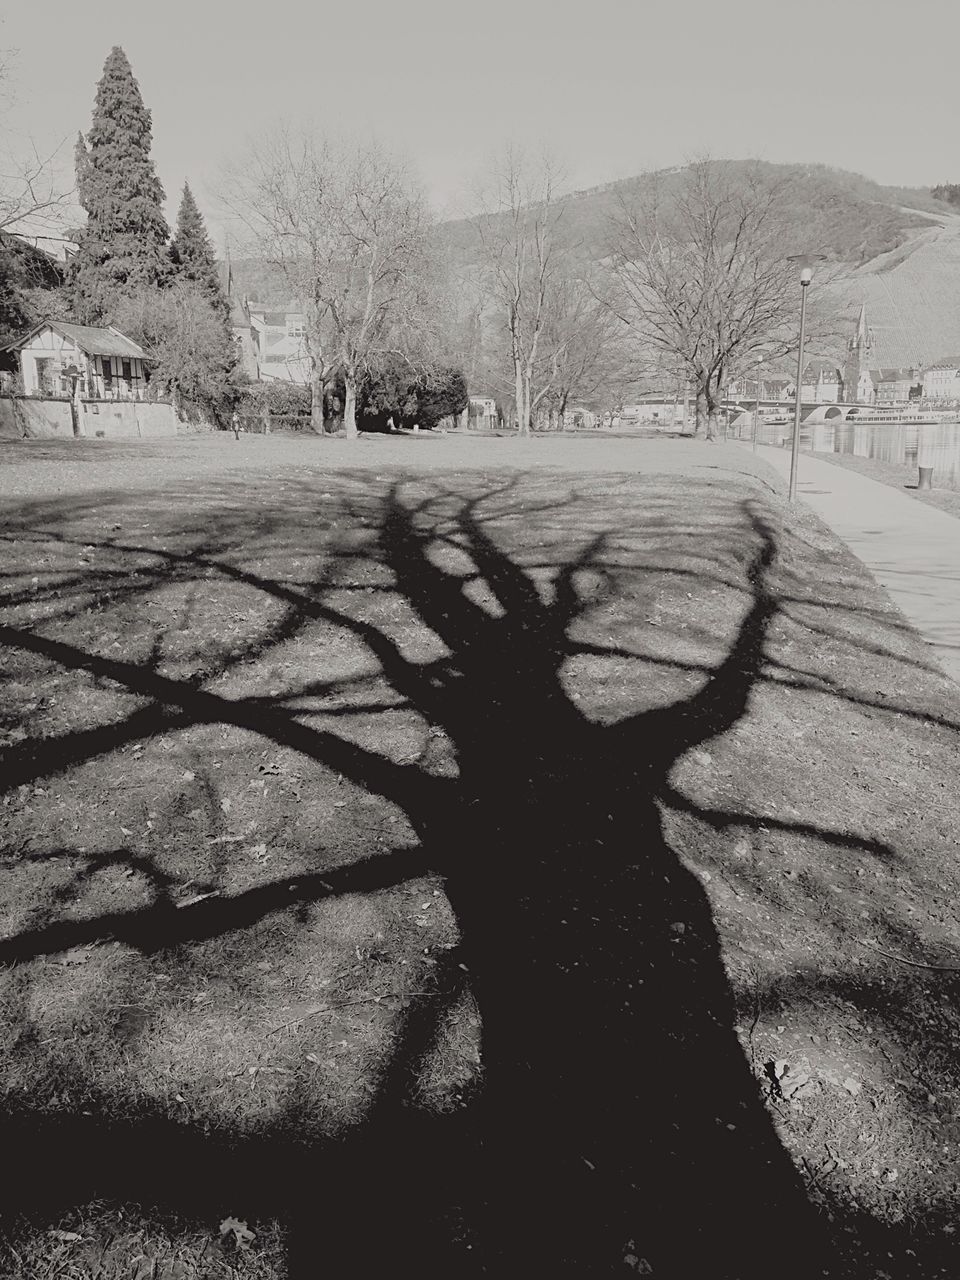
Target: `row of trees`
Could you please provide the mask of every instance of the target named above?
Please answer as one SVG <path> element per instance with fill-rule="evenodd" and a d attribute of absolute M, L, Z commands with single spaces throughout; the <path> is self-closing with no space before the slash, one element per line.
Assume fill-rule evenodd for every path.
<path fill-rule="evenodd" d="M 621 193 L 606 227 L 606 251 L 600 260 L 588 260 L 564 224 L 568 207 L 558 195 L 557 171 L 547 160 L 531 165 L 512 148 L 494 171 L 493 198 L 477 221 L 480 300 L 474 325 L 490 325 L 478 364 L 493 387 L 510 381 L 519 431 L 529 431 L 538 417 L 562 418 L 571 397 L 595 397 L 602 387 L 613 400 L 650 380 L 693 387 L 698 432 L 715 435 L 723 389 L 732 378 L 755 366 L 759 356 L 775 364 L 796 351 L 798 308 L 797 268 L 793 260 L 808 244 L 794 214 L 796 179 L 772 179 L 759 168 L 750 173 L 704 159 L 677 173 L 644 181 L 630 198 Z M 835 350 L 840 314 L 836 294 L 827 290 L 810 310 L 809 331 L 814 349 Z M 821 282 L 835 274 L 821 268 Z"/>
<path fill-rule="evenodd" d="M 112 324 L 143 344 L 153 354 L 152 382 L 161 393 L 193 401 L 211 416 L 223 418 L 235 402 L 240 379 L 238 354 L 230 326 L 230 306 L 223 290 L 212 244 L 189 185 L 185 183 L 172 238 L 163 213 L 164 192 L 151 159 L 152 120 L 123 50 L 116 46 L 108 56 L 97 88 L 91 130 L 77 140 L 75 155 L 78 201 L 87 214 L 85 225 L 74 234 L 79 248 L 68 268 L 67 299 L 71 316 L 87 324 Z"/>
<path fill-rule="evenodd" d="M 324 429 L 326 390 L 336 374 L 343 383 L 343 422 L 347 436 L 356 435 L 358 403 L 365 381 L 392 360 L 404 362 L 421 377 L 453 357 L 445 345 L 442 322 L 446 307 L 425 199 L 401 161 L 376 145 L 348 149 L 316 135 L 283 128 L 251 145 L 242 159 L 228 171 L 224 185 L 224 201 L 246 234 L 246 251 L 268 264 L 304 309 L 305 341 L 310 368 L 312 422 L 316 432 Z"/>
<path fill-rule="evenodd" d="M 492 167 L 471 230 L 473 245 L 458 257 L 430 217 L 422 189 L 403 162 L 376 144 L 349 147 L 313 133 L 281 128 L 253 144 L 225 176 L 222 199 L 243 233 L 244 253 L 265 265 L 304 311 L 312 426 L 321 433 L 334 401 L 350 436 L 361 426 L 433 420 L 466 407 L 465 364 L 472 387 L 509 404 L 521 434 L 539 423 L 562 425 L 569 405 L 582 398 L 611 405 L 649 377 L 693 384 L 699 431 L 714 432 L 723 388 L 731 377 L 752 367 L 759 355 L 774 361 L 795 347 L 797 299 L 791 253 L 803 247 L 802 229 L 793 224 L 791 183 L 705 161 L 640 185 L 631 199 L 621 197 L 610 221 L 605 254 L 588 253 L 572 232 L 558 168 L 547 159 L 533 162 L 513 147 Z M 162 213 L 164 194 L 150 157 L 151 118 L 122 49 L 113 49 L 98 86 L 91 131 L 76 147 L 77 190 L 87 216 L 62 294 L 63 309 L 87 323 L 113 323 L 152 350 L 156 385 L 221 414 L 235 402 L 242 376 L 213 246 L 187 185 L 172 238 Z M 814 311 L 811 332 L 827 332 Z"/>

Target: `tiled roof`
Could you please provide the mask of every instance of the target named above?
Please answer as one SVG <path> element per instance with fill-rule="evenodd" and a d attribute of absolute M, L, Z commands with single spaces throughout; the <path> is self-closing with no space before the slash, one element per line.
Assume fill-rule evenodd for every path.
<path fill-rule="evenodd" d="M 835 362 L 823 360 L 815 360 L 806 364 L 803 374 L 805 379 L 818 376 L 820 374 L 828 375 L 830 378 L 838 377 L 840 372 L 838 367 Z"/>
<path fill-rule="evenodd" d="M 73 339 L 80 348 L 88 355 L 104 355 L 146 358 L 146 352 L 136 343 L 115 329 L 73 324 L 58 321 L 48 322 L 51 328 L 65 336 Z"/>
<path fill-rule="evenodd" d="M 142 347 L 115 329 L 82 325 L 56 320 L 44 320 L 27 333 L 7 345 L 5 349 L 17 349 L 45 328 L 49 328 L 63 337 L 70 338 L 86 355 L 106 355 L 133 358 L 150 359 Z"/>
<path fill-rule="evenodd" d="M 929 370 L 955 370 L 960 369 L 960 355 L 953 357 L 945 357 L 925 367 Z"/>

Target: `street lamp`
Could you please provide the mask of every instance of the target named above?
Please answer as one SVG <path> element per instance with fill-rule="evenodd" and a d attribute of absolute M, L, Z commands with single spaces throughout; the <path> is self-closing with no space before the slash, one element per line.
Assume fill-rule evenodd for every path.
<path fill-rule="evenodd" d="M 758 447 L 761 389 L 762 366 L 764 358 L 763 353 L 757 356 L 757 375 L 756 394 L 757 394 L 754 417 L 753 428 L 753 452 L 757 453 Z"/>
<path fill-rule="evenodd" d="M 800 271 L 801 300 L 800 324 L 794 422 L 788 495 L 789 502 L 795 501 L 797 490 L 797 473 L 799 452 L 804 344 L 805 334 L 805 321 L 806 291 L 812 280 L 813 270 L 809 265 L 804 265 Z"/>

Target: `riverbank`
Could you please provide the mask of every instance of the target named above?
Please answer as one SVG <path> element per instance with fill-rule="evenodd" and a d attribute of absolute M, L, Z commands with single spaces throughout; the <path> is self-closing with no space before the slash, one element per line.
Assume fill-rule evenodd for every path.
<path fill-rule="evenodd" d="M 960 696 L 861 564 L 808 512 L 784 503 L 781 480 L 740 446 L 687 441 L 534 441 L 236 442 L 230 437 L 186 448 L 21 454 L 19 480 L 5 471 L 5 578 L 0 599 L 5 682 L 0 815 L 5 887 L 0 924 L 3 1274 L 115 1279 L 142 1271 L 184 1280 L 412 1271 L 425 1276 L 510 1275 L 514 1227 L 532 1276 L 574 1261 L 577 1274 L 768 1275 L 921 1277 L 957 1274 L 954 1183 L 960 1182 L 960 817 L 953 802 Z"/>

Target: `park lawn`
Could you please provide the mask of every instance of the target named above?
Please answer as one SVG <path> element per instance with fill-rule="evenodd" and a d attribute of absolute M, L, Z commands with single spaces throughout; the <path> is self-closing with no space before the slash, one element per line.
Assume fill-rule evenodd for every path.
<path fill-rule="evenodd" d="M 667 852 L 696 879 L 718 935 L 744 1067 L 842 1261 L 832 1274 L 956 1275 L 956 1188 L 960 1185 L 960 822 L 955 800 L 960 694 L 859 563 L 803 510 L 790 511 L 775 480 L 737 449 L 685 441 L 417 443 L 418 456 L 389 444 L 329 450 L 317 466 L 281 440 L 249 442 L 250 466 L 156 447 L 141 477 L 129 452 L 118 455 L 128 469 L 115 489 L 7 503 L 0 633 L 4 643 L 0 840 L 0 1091 L 4 1140 L 17 1154 L 5 1180 L 0 1275 L 190 1280 L 192 1277 L 286 1275 L 291 1191 L 277 1160 L 300 1175 L 312 1154 L 376 1130 L 386 1104 L 453 1126 L 483 1095 L 488 1014 L 461 959 L 462 924 L 446 891 L 471 815 L 458 786 L 492 802 L 513 785 L 514 743 L 475 738 L 444 707 L 476 681 L 478 735 L 492 694 L 478 675 L 475 633 L 513 696 L 536 718 L 541 679 L 571 727 L 570 760 L 601 732 L 665 724 L 685 745 L 659 760 L 657 740 L 623 736 L 624 752 L 644 752 Z M 464 1202 L 426 1207 L 421 1231 L 450 1234 L 456 1248 L 483 1249 Z M 394 1059 L 418 1019 L 430 1030 L 398 1101 Z M 439 838 L 429 825 L 430 795 L 464 801 Z M 510 863 L 496 862 L 489 910 L 512 899 Z M 532 797 L 557 779 L 532 757 L 525 785 Z M 623 1267 L 645 1272 L 643 1238 L 624 1246 Z M 694 1088 L 710 1095 L 715 1063 L 691 1064 Z M 313 1243 L 320 1275 L 328 1222 Z M 509 683 L 510 653 L 523 666 L 523 680 Z"/>

